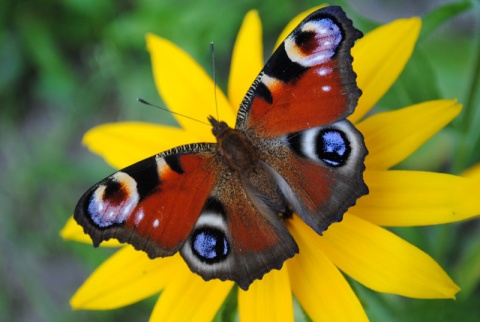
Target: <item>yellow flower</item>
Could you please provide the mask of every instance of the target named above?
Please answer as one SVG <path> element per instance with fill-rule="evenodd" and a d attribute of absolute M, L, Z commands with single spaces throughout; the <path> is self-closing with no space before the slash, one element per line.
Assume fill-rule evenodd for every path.
<path fill-rule="evenodd" d="M 432 101 L 361 119 L 377 102 L 397 78 L 411 55 L 421 27 L 420 18 L 398 20 L 372 31 L 356 43 L 353 49 L 354 62 L 358 83 L 363 92 L 355 112 L 350 118 L 363 134 L 369 151 L 364 176 L 370 192 L 346 213 L 342 222 L 334 224 L 320 237 L 296 216 L 286 225 L 299 246 L 300 253 L 287 261 L 281 270 L 274 270 L 252 284 L 248 291 L 237 289 L 240 320 L 285 321 L 293 320 L 292 292 L 312 320 L 337 321 L 363 321 L 367 317 L 358 299 L 340 271 L 348 275 L 372 290 L 416 298 L 453 298 L 460 289 L 430 256 L 380 226 L 408 226 L 441 224 L 470 218 L 480 213 L 480 204 L 474 193 L 477 184 L 471 179 L 445 174 L 414 171 L 387 170 L 403 160 L 460 113 L 461 106 L 453 100 Z M 127 305 L 161 292 L 151 316 L 151 321 L 180 320 L 194 320 L 211 321 L 235 284 L 216 280 L 207 282 L 189 270 L 179 255 L 153 260 L 129 246 L 125 246 L 96 270 L 71 299 L 71 306 L 76 309 L 111 309 Z M 177 118 L 181 128 L 142 123 L 122 123 L 102 125 L 87 132 L 83 143 L 114 167 L 121 168 L 154 154 L 178 145 L 195 142 L 214 142 L 210 128 L 186 118 Z M 167 106 L 173 111 L 204 121 L 215 109 L 212 80 L 190 56 L 170 42 L 154 35 L 147 35 L 147 46 L 152 58 L 153 72 L 158 89 Z M 250 11 L 245 18 L 234 48 L 227 98 L 218 88 L 217 97 L 220 118 L 233 127 L 237 109 L 246 91 L 263 65 L 260 21 L 256 11 Z M 71 218 L 61 233 L 64 238 L 91 242 Z M 294 19 L 282 34 L 282 38 L 309 13 L 305 12 Z M 103 244 L 118 245 L 110 241 Z"/>

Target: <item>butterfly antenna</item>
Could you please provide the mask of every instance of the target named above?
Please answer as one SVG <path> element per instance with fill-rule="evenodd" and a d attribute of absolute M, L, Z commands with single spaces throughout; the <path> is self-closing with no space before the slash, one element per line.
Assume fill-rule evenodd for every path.
<path fill-rule="evenodd" d="M 182 117 L 198 122 L 206 125 L 211 126 L 211 124 L 207 123 L 197 119 L 191 117 L 183 114 L 171 111 L 165 108 L 148 102 L 141 98 L 137 98 L 137 101 L 143 104 L 158 108 L 158 109 L 169 112 L 169 113 Z"/>
<path fill-rule="evenodd" d="M 219 113 L 218 109 L 217 94 L 216 96 L 217 90 L 216 76 L 215 63 L 215 58 L 214 43 L 212 42 L 210 43 L 210 47 L 212 62 L 212 69 L 214 88 L 214 98 L 215 106 L 216 110 L 217 120 L 219 120 Z"/>

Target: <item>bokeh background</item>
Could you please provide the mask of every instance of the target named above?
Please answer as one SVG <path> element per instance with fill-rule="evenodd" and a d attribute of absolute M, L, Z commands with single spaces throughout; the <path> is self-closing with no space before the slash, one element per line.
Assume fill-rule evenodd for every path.
<path fill-rule="evenodd" d="M 144 35 L 149 32 L 168 38 L 191 54 L 207 71 L 211 71 L 209 42 L 215 42 L 217 79 L 221 87 L 225 90 L 233 43 L 244 15 L 250 9 L 258 9 L 263 23 L 265 52 L 270 51 L 277 36 L 287 22 L 298 13 L 322 2 L 302 0 L 229 1 L 161 0 L 126 1 L 66 0 L 25 1 L 1 0 L 0 9 L 0 321 L 147 321 L 156 296 L 121 310 L 109 311 L 71 311 L 69 304 L 70 297 L 97 265 L 113 252 L 108 249 L 94 249 L 90 246 L 61 240 L 59 233 L 84 190 L 113 171 L 101 158 L 90 153 L 81 143 L 83 132 L 100 123 L 132 120 L 172 123 L 173 119 L 170 114 L 136 103 L 137 96 L 162 106 L 153 82 L 149 56 L 145 49 Z M 392 1 L 362 0 L 358 1 L 330 1 L 343 6 L 358 28 L 366 32 L 378 25 L 400 17 L 421 16 L 425 18 L 424 27 L 413 57 L 399 80 L 377 106 L 377 110 L 394 109 L 431 99 L 456 98 L 466 106 L 461 116 L 398 167 L 459 174 L 480 160 L 480 101 L 479 97 L 480 13 L 478 1 L 446 1 L 424 0 Z M 434 257 L 463 289 L 455 300 L 416 300 L 372 292 L 356 282 L 351 282 L 372 321 L 480 321 L 480 220 L 476 219 L 463 223 L 430 227 L 393 229 L 397 233 Z"/>

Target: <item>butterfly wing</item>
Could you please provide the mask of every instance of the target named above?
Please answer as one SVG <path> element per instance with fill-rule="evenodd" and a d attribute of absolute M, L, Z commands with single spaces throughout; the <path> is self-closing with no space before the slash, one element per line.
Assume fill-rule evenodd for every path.
<path fill-rule="evenodd" d="M 313 13 L 300 23 L 273 54 L 249 90 L 240 108 L 237 118 L 236 127 L 263 138 L 270 137 L 332 123 L 345 118 L 353 112 L 361 93 L 356 84 L 356 76 L 352 68 L 352 57 L 350 52 L 355 40 L 361 37 L 362 33 L 355 28 L 340 7 L 333 6 L 321 9 Z"/>
<path fill-rule="evenodd" d="M 173 149 L 148 158 L 111 175 L 88 190 L 79 201 L 74 212 L 74 218 L 83 227 L 85 232 L 90 235 L 95 246 L 112 237 L 131 244 L 137 249 L 145 250 L 151 258 L 171 255 L 177 252 L 190 233 L 217 179 L 217 172 L 210 170 L 216 166 L 215 144 L 192 144 Z"/>
<path fill-rule="evenodd" d="M 254 206 L 255 195 L 242 181 L 241 176 L 222 162 L 214 144 L 193 144 L 170 150 L 149 158 L 115 173 L 100 182 L 87 191 L 80 200 L 75 210 L 74 217 L 97 246 L 103 241 L 112 238 L 132 244 L 135 248 L 147 252 L 151 258 L 169 256 L 179 251 L 191 269 L 207 280 L 216 278 L 232 280 L 246 290 L 253 280 L 260 278 L 273 268 L 280 268 L 285 260 L 298 252 L 298 247 L 276 213 L 258 200 Z"/>
<path fill-rule="evenodd" d="M 287 201 L 301 218 L 319 234 L 326 230 L 331 223 L 340 221 L 347 209 L 353 205 L 359 197 L 368 193 L 368 189 L 363 180 L 364 160 L 367 152 L 361 133 L 347 120 L 343 120 L 328 125 L 288 134 L 261 143 L 262 158 L 272 169 L 273 175 Z"/>
<path fill-rule="evenodd" d="M 364 162 L 367 151 L 361 133 L 345 118 L 353 112 L 361 92 L 356 84 L 356 76 L 352 67 L 352 57 L 350 51 L 356 39 L 363 35 L 355 28 L 340 7 L 328 7 L 316 11 L 300 23 L 275 52 L 253 84 L 241 106 L 237 119 L 237 128 L 244 129 L 258 149 L 261 158 L 269 165 L 276 180 L 289 204 L 316 232 L 321 234 L 332 222 L 340 221 L 348 208 L 361 196 L 369 192 L 363 180 Z"/>
<path fill-rule="evenodd" d="M 298 251 L 298 247 L 293 238 L 289 233 L 278 214 L 252 195 L 256 193 L 248 189 L 237 172 L 222 171 L 222 176 L 207 200 L 191 234 L 181 249 L 181 253 L 192 271 L 196 272 L 207 280 L 214 278 L 233 280 L 242 288 L 246 290 L 255 279 L 261 279 L 264 274 L 273 269 L 280 269 L 285 260 L 295 255 Z"/>
<path fill-rule="evenodd" d="M 191 144 L 164 152 L 119 171 L 106 178 L 85 193 L 76 207 L 74 217 L 97 245 L 110 238 L 116 238 L 148 253 L 151 258 L 169 256 L 179 251 L 191 269 L 206 279 L 216 278 L 232 280 L 246 290 L 253 280 L 260 278 L 271 269 L 280 268 L 284 261 L 299 251 L 297 245 L 283 223 L 279 214 L 288 214 L 292 208 L 311 226 L 320 233 L 331 223 L 339 220 L 348 207 L 367 190 L 362 178 L 364 158 L 367 152 L 361 134 L 344 118 L 352 113 L 360 94 L 351 65 L 350 50 L 355 40 L 361 36 L 339 7 L 330 7 L 315 12 L 302 22 L 276 51 L 250 89 L 239 111 L 236 127 L 249 138 L 258 154 L 258 159 L 238 154 L 235 145 L 224 150 L 232 151 L 236 160 L 251 160 L 253 165 L 249 171 L 234 170 L 222 158 L 215 144 Z M 217 136 L 218 141 L 227 142 Z"/>

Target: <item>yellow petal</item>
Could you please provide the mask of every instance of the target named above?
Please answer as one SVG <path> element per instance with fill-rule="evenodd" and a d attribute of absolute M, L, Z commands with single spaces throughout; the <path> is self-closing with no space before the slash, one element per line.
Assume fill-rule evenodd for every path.
<path fill-rule="evenodd" d="M 438 100 L 419 104 L 389 112 L 380 113 L 370 117 L 357 125 L 358 129 L 364 134 L 366 146 L 369 152 L 365 162 L 367 169 L 387 169 L 395 165 L 403 160 L 411 154 L 426 141 L 441 129 L 460 113 L 461 109 L 461 105 L 457 104 L 455 100 Z"/>
<path fill-rule="evenodd" d="M 462 175 L 463 176 L 476 180 L 480 180 L 480 163 L 478 163 L 463 172 Z"/>
<path fill-rule="evenodd" d="M 105 124 L 92 128 L 84 135 L 83 142 L 91 151 L 103 157 L 107 163 L 116 168 L 123 168 L 151 156 L 180 145 L 199 141 L 199 137 L 195 136 L 196 133 L 187 132 L 178 128 L 157 125 L 148 123 L 131 122 Z"/>
<path fill-rule="evenodd" d="M 453 298 L 460 289 L 433 259 L 425 253 L 392 233 L 369 222 L 347 213 L 342 222 L 334 224 L 328 228 L 323 237 L 317 239 L 316 242 L 332 262 L 344 272 L 366 286 L 376 291 L 401 295 L 414 298 Z"/>
<path fill-rule="evenodd" d="M 228 84 L 228 94 L 231 105 L 237 111 L 247 91 L 253 82 L 255 78 L 260 72 L 263 66 L 262 28 L 260 19 L 256 10 L 252 10 L 247 13 L 244 19 L 236 40 L 232 56 L 232 60 Z"/>
<path fill-rule="evenodd" d="M 292 298 L 287 268 L 284 267 L 280 270 L 273 270 L 264 276 L 262 280 L 258 280 L 253 283 L 247 291 L 239 290 L 238 297 L 238 301 L 240 321 L 294 321 Z"/>
<path fill-rule="evenodd" d="M 412 53 L 421 28 L 421 21 L 418 17 L 408 19 L 400 19 L 379 27 L 365 35 L 363 38 L 356 42 L 352 50 L 352 54 L 354 58 L 353 67 L 357 75 L 357 84 L 363 92 L 355 111 L 349 118 L 352 122 L 356 122 L 372 108 L 396 80 L 404 68 Z"/>
<path fill-rule="evenodd" d="M 60 233 L 61 237 L 67 240 L 70 240 L 90 244 L 92 244 L 92 241 L 89 235 L 86 234 L 81 226 L 75 221 L 73 217 L 70 217 L 67 221 L 65 225 L 62 229 Z M 102 242 L 101 245 L 103 247 L 119 247 L 123 245 L 115 239 L 110 239 L 110 240 Z"/>
<path fill-rule="evenodd" d="M 147 34 L 146 38 L 147 42 L 147 46 L 151 56 L 154 79 L 158 90 L 163 100 L 171 111 L 182 114 L 200 121 L 207 122 L 207 118 L 210 114 L 216 117 L 216 111 L 214 89 L 214 85 L 212 80 L 202 68 L 184 51 L 169 41 L 152 34 Z M 200 136 L 202 141 L 213 142 L 214 138 L 211 132 L 212 128 L 187 118 L 176 116 L 177 121 L 181 124 L 182 128 L 186 130 L 190 133 L 195 133 Z M 219 115 L 222 120 L 233 126 L 235 121 L 235 113 L 224 95 L 220 89 L 216 88 L 216 93 Z"/>
<path fill-rule="evenodd" d="M 323 5 L 314 7 L 302 12 L 293 18 L 286 26 L 280 34 L 274 47 L 274 51 L 287 37 L 301 22 L 304 19 L 309 15 L 315 11 L 321 8 L 325 7 L 325 5 Z"/>
<path fill-rule="evenodd" d="M 206 282 L 200 277 L 189 270 L 185 263 L 182 265 L 177 266 L 176 276 L 170 276 L 171 282 L 161 295 L 155 306 L 149 321 L 211 321 L 224 301 L 234 284 L 231 281 L 223 282 L 219 280 L 213 280 Z"/>
<path fill-rule="evenodd" d="M 289 221 L 289 230 L 298 244 L 300 251 L 295 257 L 286 262 L 293 292 L 308 315 L 314 321 L 369 321 L 358 299 L 343 276 L 322 251 L 318 244 L 318 240 L 322 238 L 295 215 L 293 220 Z"/>
<path fill-rule="evenodd" d="M 453 175 L 415 171 L 366 171 L 364 177 L 366 183 L 370 190 L 369 194 L 359 199 L 354 207 L 349 212 L 378 225 L 387 226 L 414 226 L 440 224 L 459 221 L 480 215 L 480 200 L 478 196 L 479 181 Z"/>
<path fill-rule="evenodd" d="M 75 309 L 111 309 L 121 307 L 139 301 L 159 292 L 170 282 L 177 272 L 179 267 L 183 265 L 183 261 L 178 254 L 174 256 L 152 260 L 143 252 L 134 250 L 131 245 L 122 249 L 112 256 L 100 266 L 97 269 L 85 282 L 78 290 L 72 298 L 70 304 Z"/>

